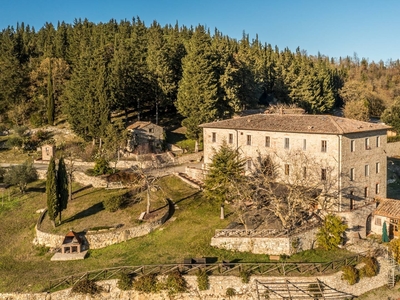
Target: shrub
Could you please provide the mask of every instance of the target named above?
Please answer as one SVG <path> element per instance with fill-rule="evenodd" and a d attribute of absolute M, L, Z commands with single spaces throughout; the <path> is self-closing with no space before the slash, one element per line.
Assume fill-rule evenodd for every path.
<path fill-rule="evenodd" d="M 72 287 L 71 291 L 72 293 L 89 294 L 93 294 L 91 295 L 98 293 L 102 291 L 102 287 L 98 286 L 95 281 L 87 279 L 84 279 L 79 281 Z"/>
<path fill-rule="evenodd" d="M 242 282 L 243 283 L 248 284 L 250 280 L 251 272 L 246 270 L 242 270 L 241 272 L 240 270 L 239 277 L 241 278 Z"/>
<path fill-rule="evenodd" d="M 17 136 L 12 136 L 14 137 L 9 137 L 6 143 L 7 147 L 12 148 L 17 148 L 17 149 L 21 148 L 23 144 L 23 140 L 22 138 Z"/>
<path fill-rule="evenodd" d="M 342 269 L 343 273 L 341 278 L 342 280 L 346 280 L 350 285 L 353 285 L 358 282 L 359 278 L 359 273 L 357 269 L 353 266 L 344 266 Z"/>
<path fill-rule="evenodd" d="M 397 262 L 400 263 L 400 239 L 393 239 L 389 244 L 389 251 L 390 253 Z"/>
<path fill-rule="evenodd" d="M 47 139 L 48 135 L 49 134 L 45 131 L 43 130 L 40 130 L 36 131 L 36 132 L 34 136 L 39 140 L 42 141 Z"/>
<path fill-rule="evenodd" d="M 19 137 L 23 137 L 25 136 L 25 132 L 29 129 L 25 126 L 17 126 L 15 128 L 14 126 L 14 131 Z"/>
<path fill-rule="evenodd" d="M 169 273 L 166 279 L 165 286 L 169 293 L 170 294 L 182 293 L 186 291 L 187 291 L 187 283 L 185 279 L 179 271 L 176 271 Z"/>
<path fill-rule="evenodd" d="M 176 145 L 182 149 L 185 150 L 190 153 L 193 153 L 195 149 L 195 145 L 196 141 L 195 140 L 187 139 L 188 140 L 178 141 Z"/>
<path fill-rule="evenodd" d="M 50 248 L 43 245 L 39 245 L 35 247 L 37 257 L 38 256 L 43 256 L 49 252 Z"/>
<path fill-rule="evenodd" d="M 114 196 L 103 201 L 103 205 L 106 210 L 111 212 L 115 212 L 121 208 L 124 203 L 124 199 L 123 196 L 119 195 L 121 196 Z"/>
<path fill-rule="evenodd" d="M 8 126 L 4 125 L 6 124 L 0 123 L 0 134 L 8 133 Z"/>
<path fill-rule="evenodd" d="M 130 275 L 126 273 L 121 273 L 121 275 L 120 275 L 117 283 L 117 287 L 122 290 L 128 290 L 132 289 L 132 279 Z"/>
<path fill-rule="evenodd" d="M 109 167 L 109 161 L 104 158 L 98 158 L 95 163 L 95 165 L 93 171 L 95 175 L 103 175 L 108 173 L 113 170 Z"/>
<path fill-rule="evenodd" d="M 325 218 L 323 225 L 319 229 L 317 236 L 317 244 L 325 250 L 332 250 L 338 247 L 338 245 L 342 243 L 343 239 L 343 235 L 346 229 L 347 229 L 347 225 L 343 223 L 340 217 L 330 214 L 328 214 Z"/>
<path fill-rule="evenodd" d="M 35 127 L 39 127 L 43 126 L 43 119 L 40 113 L 33 113 L 30 117 L 29 122 Z"/>
<path fill-rule="evenodd" d="M 226 292 L 226 296 L 231 297 L 236 295 L 236 290 L 232 288 L 227 288 Z"/>
<path fill-rule="evenodd" d="M 149 274 L 138 278 L 133 282 L 132 286 L 134 290 L 146 293 L 153 293 L 157 291 L 158 282 L 156 274 Z"/>
<path fill-rule="evenodd" d="M 365 265 L 360 271 L 360 276 L 361 278 L 365 276 L 368 277 L 372 277 L 377 275 L 378 271 L 378 263 L 376 259 L 372 257 L 365 257 L 362 261 Z"/>
<path fill-rule="evenodd" d="M 202 269 L 199 269 L 196 275 L 197 276 L 197 280 L 199 291 L 206 290 L 209 288 L 209 280 L 208 275 L 206 271 Z"/>

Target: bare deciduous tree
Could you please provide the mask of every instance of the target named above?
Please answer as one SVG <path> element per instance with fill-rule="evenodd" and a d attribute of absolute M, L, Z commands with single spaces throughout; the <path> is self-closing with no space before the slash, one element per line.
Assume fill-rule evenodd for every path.
<path fill-rule="evenodd" d="M 280 156 L 274 154 L 264 157 L 259 157 L 257 161 L 252 163 L 255 167 L 252 173 L 248 176 L 247 187 L 252 193 L 252 199 L 258 206 L 262 206 L 274 213 L 280 220 L 284 229 L 290 229 L 305 219 L 314 211 L 318 208 L 327 208 L 332 204 L 330 192 L 336 181 L 334 173 L 334 167 L 330 166 L 326 161 L 317 159 L 305 154 L 302 150 L 296 151 L 288 151 L 284 156 Z M 240 188 L 244 191 L 244 186 Z"/>

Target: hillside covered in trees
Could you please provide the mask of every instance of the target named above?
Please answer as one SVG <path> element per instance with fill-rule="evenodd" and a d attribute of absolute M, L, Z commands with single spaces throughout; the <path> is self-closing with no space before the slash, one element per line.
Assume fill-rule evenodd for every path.
<path fill-rule="evenodd" d="M 142 111 L 150 112 L 145 116 L 158 123 L 171 114 L 179 114 L 183 125 L 187 127 L 187 138 L 199 139 L 201 135 L 199 124 L 229 117 L 246 109 L 277 102 L 298 105 L 311 114 L 329 113 L 342 108 L 346 116 L 362 120 L 375 116 L 400 127 L 400 61 L 370 62 L 356 56 L 334 59 L 322 55 L 312 56 L 303 50 L 278 49 L 255 38 L 251 41 L 245 33 L 241 40 L 233 39 L 216 30 L 212 33 L 205 26 L 189 27 L 174 25 L 161 26 L 155 21 L 148 27 L 138 18 L 95 24 L 87 20 L 76 20 L 73 24 L 59 23 L 55 25 L 47 23 L 37 31 L 28 25 L 21 24 L 3 29 L 0 34 L 0 123 L 8 127 L 26 125 L 37 127 L 66 119 L 77 134 L 87 140 L 105 139 L 114 132 L 110 117 L 114 113 L 126 114 L 135 112 L 137 119 L 143 118 Z"/>

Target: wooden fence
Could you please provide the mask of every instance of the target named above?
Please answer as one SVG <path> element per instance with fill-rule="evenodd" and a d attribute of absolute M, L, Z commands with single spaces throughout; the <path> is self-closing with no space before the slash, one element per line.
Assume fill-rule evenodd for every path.
<path fill-rule="evenodd" d="M 245 271 L 253 275 L 268 276 L 276 277 L 283 276 L 313 276 L 330 274 L 341 270 L 342 267 L 348 265 L 355 265 L 360 262 L 364 255 L 360 254 L 358 255 L 335 261 L 318 263 L 289 262 L 283 261 L 277 262 L 255 263 L 226 262 L 208 263 L 206 258 L 204 263 L 161 264 L 157 265 L 125 266 L 96 270 L 64 277 L 50 281 L 47 291 L 71 287 L 77 282 L 83 279 L 100 280 L 115 279 L 122 273 L 126 273 L 131 274 L 136 277 L 139 277 L 150 274 L 155 274 L 162 275 L 177 270 L 183 274 L 192 275 L 196 273 L 199 269 L 203 269 L 210 275 L 222 276 L 231 275 L 239 276 L 240 272 Z"/>

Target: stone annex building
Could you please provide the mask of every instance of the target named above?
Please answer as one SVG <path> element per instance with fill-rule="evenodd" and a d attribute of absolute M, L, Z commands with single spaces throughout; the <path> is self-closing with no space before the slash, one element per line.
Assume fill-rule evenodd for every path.
<path fill-rule="evenodd" d="M 247 161 L 247 169 L 251 171 L 258 157 L 272 155 L 279 166 L 279 178 L 294 176 L 295 172 L 295 155 L 300 153 L 310 159 L 318 168 L 319 175 L 312 180 L 320 180 L 321 188 L 328 179 L 331 183 L 330 192 L 332 204 L 329 209 L 347 218 L 349 228 L 353 226 L 355 231 L 359 231 L 360 237 L 365 237 L 366 231 L 370 229 L 370 224 L 366 224 L 368 218 L 375 207 L 373 201 L 376 196 L 386 198 L 387 162 L 386 148 L 387 140 L 387 130 L 391 128 L 383 124 L 370 123 L 328 115 L 287 114 L 283 110 L 279 113 L 252 115 L 199 125 L 203 128 L 204 146 L 204 162 L 205 168 L 211 163 L 213 155 L 224 141 L 239 151 Z M 363 214 L 345 214 L 366 206 L 370 206 Z M 308 171 L 304 168 L 304 175 Z"/>

